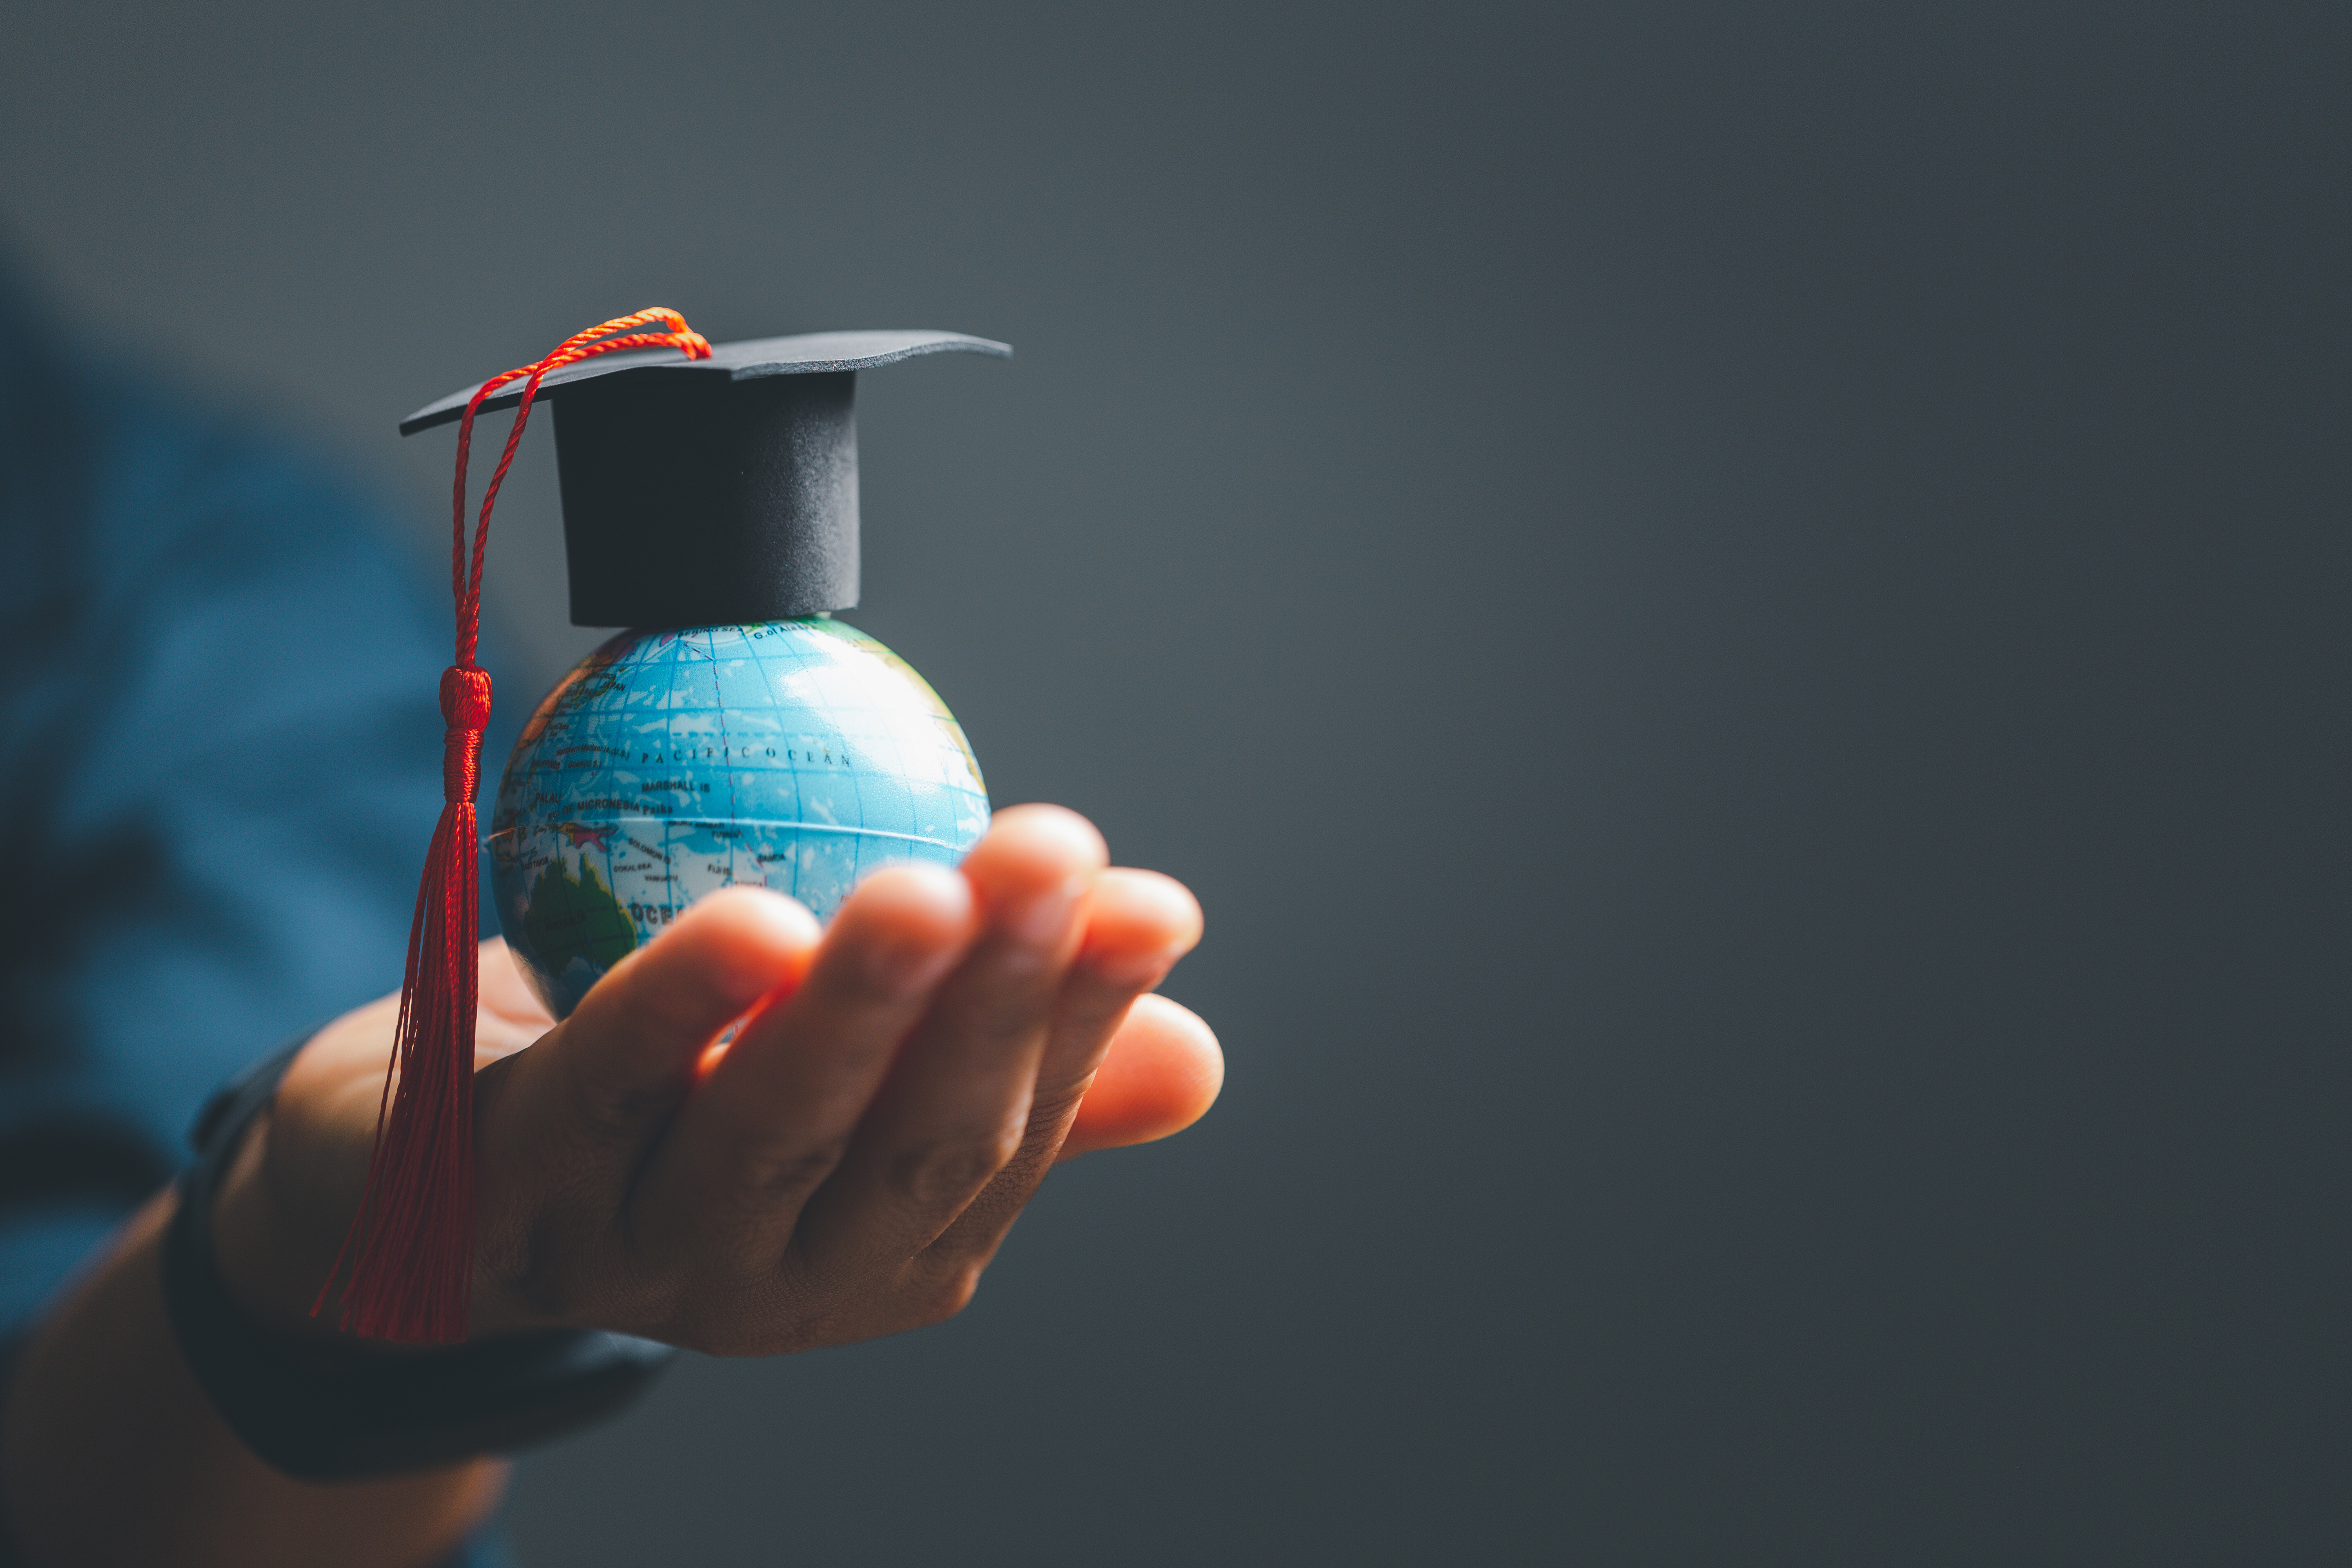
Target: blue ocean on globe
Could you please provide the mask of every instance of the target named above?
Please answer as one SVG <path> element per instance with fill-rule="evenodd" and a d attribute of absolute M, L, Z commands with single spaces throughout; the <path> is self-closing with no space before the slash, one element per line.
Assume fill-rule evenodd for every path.
<path fill-rule="evenodd" d="M 821 616 L 765 624 L 622 634 L 603 644 L 558 682 L 529 721 L 502 776 L 487 838 L 499 924 L 525 974 L 556 1016 L 566 1016 L 600 976 L 706 892 L 730 885 L 763 886 L 797 898 L 826 921 L 862 876 L 883 865 L 917 859 L 955 865 L 984 832 L 991 816 L 981 772 L 961 727 L 924 679 L 884 645 L 845 623 Z"/>

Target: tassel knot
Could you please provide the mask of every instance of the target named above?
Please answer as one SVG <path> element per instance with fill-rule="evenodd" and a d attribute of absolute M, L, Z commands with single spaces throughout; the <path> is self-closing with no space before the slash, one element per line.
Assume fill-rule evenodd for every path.
<path fill-rule="evenodd" d="M 440 706 L 448 728 L 445 732 L 444 779 L 445 803 L 471 805 L 478 795 L 479 763 L 484 731 L 490 710 L 491 681 L 486 670 L 454 665 L 444 671 L 440 691 Z"/>
<path fill-rule="evenodd" d="M 446 723 L 453 729 L 480 731 L 486 727 L 491 710 L 492 685 L 488 673 L 478 668 L 453 664 L 443 671 L 439 689 L 440 709 Z"/>

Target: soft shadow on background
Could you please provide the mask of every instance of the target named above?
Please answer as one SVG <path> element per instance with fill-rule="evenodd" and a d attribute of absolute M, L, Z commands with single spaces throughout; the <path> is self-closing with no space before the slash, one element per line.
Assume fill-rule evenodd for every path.
<path fill-rule="evenodd" d="M 532 1462 L 511 1515 L 527 1564 L 1438 1560 L 1876 1563 L 2342 1561 L 2347 1528 L 2346 1038 L 2347 16 L 2342 6 L 1888 7 L 755 5 L 19 6 L 0 42 L 0 224 L 70 311 L 331 449 L 404 502 L 427 566 L 445 530 L 449 432 L 398 441 L 398 416 L 614 312 L 662 301 L 716 339 L 834 327 L 949 327 L 1013 341 L 1011 364 L 938 359 L 863 377 L 867 627 L 924 669 L 967 723 L 999 803 L 1052 798 L 1093 815 L 1120 858 L 1187 879 L 1209 910 L 1209 941 L 1168 987 L 1220 1027 L 1233 1064 L 1223 1103 L 1190 1135 L 1058 1173 L 960 1321 L 908 1338 L 763 1363 L 692 1363 L 637 1415 Z M 490 610 L 536 689 L 597 636 L 568 627 L 544 429 L 500 504 Z"/>

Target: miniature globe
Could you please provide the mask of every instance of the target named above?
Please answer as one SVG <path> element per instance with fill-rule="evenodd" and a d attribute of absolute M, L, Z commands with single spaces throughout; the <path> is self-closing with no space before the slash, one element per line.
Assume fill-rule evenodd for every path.
<path fill-rule="evenodd" d="M 862 876 L 883 865 L 917 859 L 955 865 L 987 828 L 990 812 L 981 772 L 961 727 L 923 679 L 881 643 L 841 622 L 821 616 L 754 625 L 621 634 L 599 647 L 555 685 L 529 721 L 501 778 L 488 839 L 499 924 L 526 976 L 557 1018 L 567 1016 L 601 974 L 707 892 L 733 884 L 767 887 L 796 898 L 826 921 Z"/>

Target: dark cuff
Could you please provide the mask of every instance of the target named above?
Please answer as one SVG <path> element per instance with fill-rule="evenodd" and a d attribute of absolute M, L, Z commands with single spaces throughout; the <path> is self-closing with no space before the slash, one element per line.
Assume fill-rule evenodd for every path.
<path fill-rule="evenodd" d="M 543 1442 L 614 1415 L 643 1393 L 677 1353 L 654 1342 L 594 1330 L 532 1332 L 430 1351 L 389 1352 L 341 1342 L 294 1341 L 253 1325 L 227 1297 L 215 1268 L 209 1220 L 219 1184 L 252 1121 L 268 1107 L 299 1044 L 247 1068 L 208 1100 L 191 1132 L 198 1158 L 180 1177 L 180 1204 L 164 1238 L 163 1266 L 166 1308 L 186 1361 L 224 1420 L 254 1453 L 286 1474 L 309 1481 L 347 1480 L 440 1468 Z"/>

